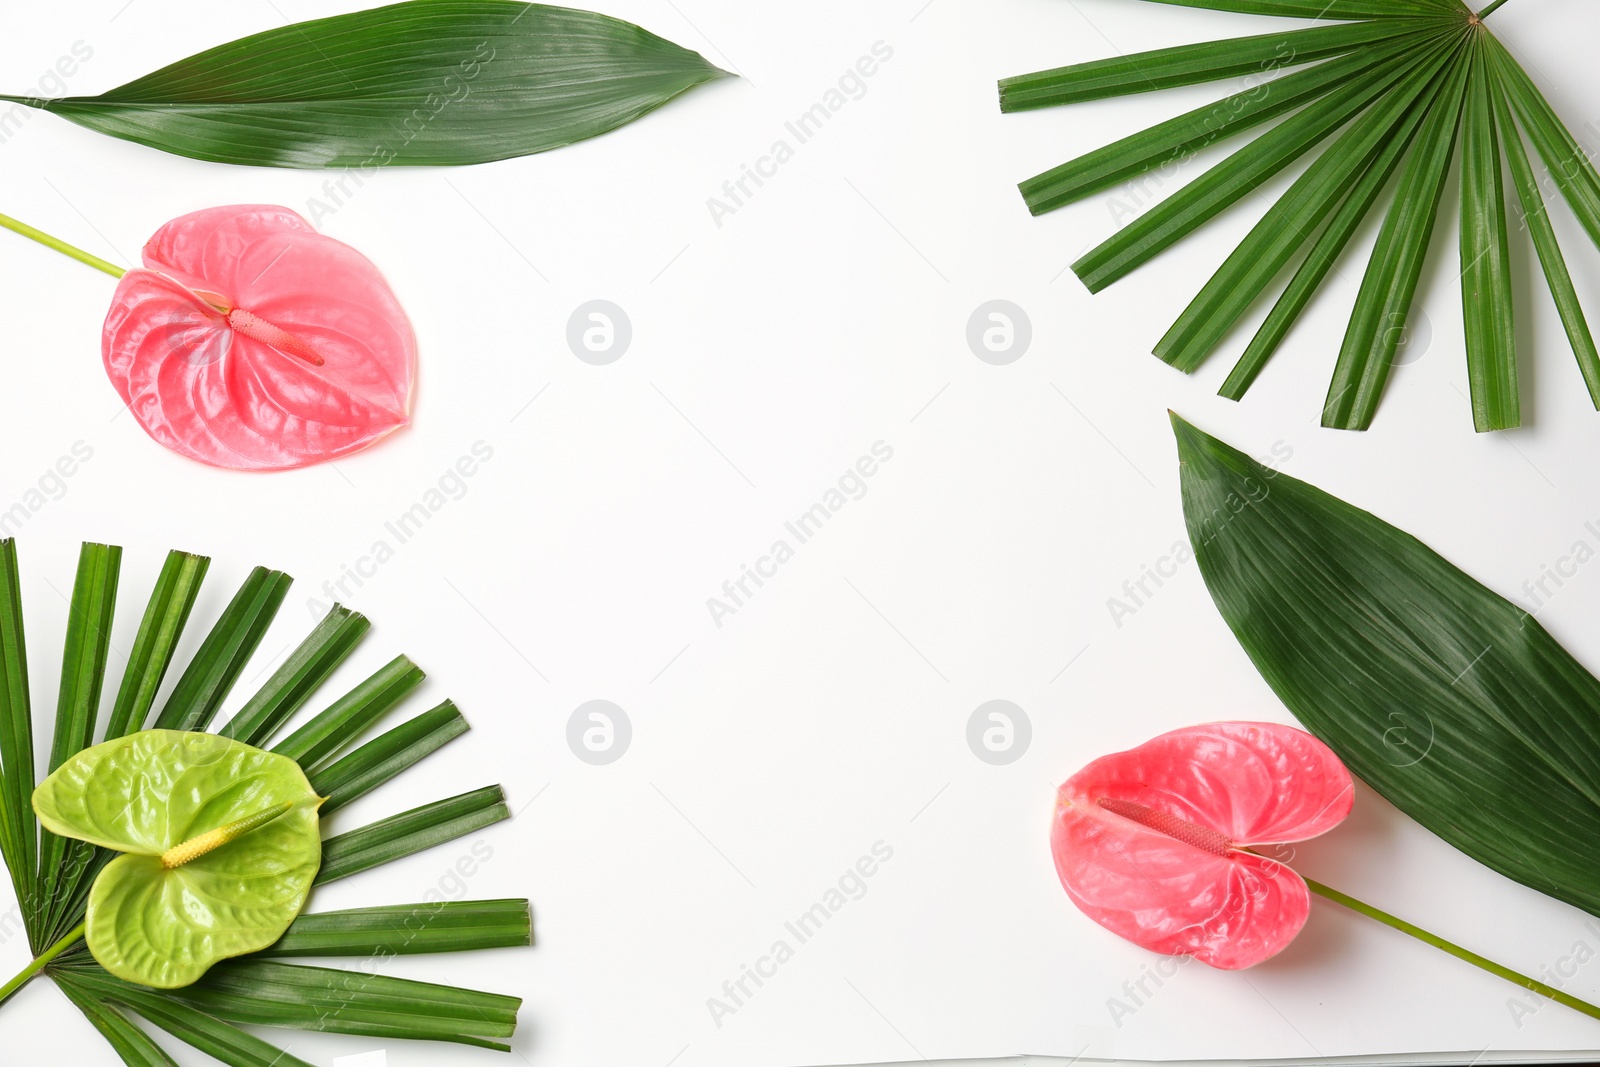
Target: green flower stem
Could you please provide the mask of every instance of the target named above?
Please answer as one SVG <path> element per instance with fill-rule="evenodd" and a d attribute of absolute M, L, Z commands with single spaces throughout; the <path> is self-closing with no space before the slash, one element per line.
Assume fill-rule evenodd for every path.
<path fill-rule="evenodd" d="M 0 986 L 0 1003 L 4 1003 L 14 993 L 34 977 L 55 958 L 82 939 L 85 932 L 85 924 L 81 923 L 55 943 L 3 986 Z"/>
<path fill-rule="evenodd" d="M 1313 880 L 1306 879 L 1308 886 L 1314 893 L 1399 931 L 1468 963 L 1528 990 L 1594 1018 L 1600 1019 L 1600 1007 L 1578 999 L 1544 983 L 1506 968 L 1405 921 Z M 1499 0 L 1494 7 L 1505 1 Z"/>
<path fill-rule="evenodd" d="M 116 278 L 120 278 L 127 272 L 123 269 L 84 250 L 78 248 L 9 216 L 0 213 L 0 226 L 13 231 Z"/>
<path fill-rule="evenodd" d="M 1478 13 L 1479 20 L 1486 18 L 1496 10 L 1505 4 L 1508 0 L 1492 0 L 1494 1 Z"/>

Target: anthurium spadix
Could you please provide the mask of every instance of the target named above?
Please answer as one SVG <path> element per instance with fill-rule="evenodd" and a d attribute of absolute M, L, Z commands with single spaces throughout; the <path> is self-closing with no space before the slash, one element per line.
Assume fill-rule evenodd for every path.
<path fill-rule="evenodd" d="M 160 989 L 194 984 L 215 962 L 266 948 L 278 940 L 301 911 L 320 865 L 319 798 L 295 761 L 219 735 L 159 729 L 143 731 L 85 749 L 65 761 L 33 793 L 33 808 L 46 830 L 122 853 L 105 865 L 90 889 L 84 936 L 95 959 L 116 977 Z"/>
<path fill-rule="evenodd" d="M 162 226 L 143 248 L 143 267 L 125 270 L 1 215 L 1 224 L 120 278 L 103 330 L 102 355 L 108 377 L 137 422 L 152 438 L 181 455 L 218 467 L 259 471 L 298 468 L 348 455 L 371 445 L 410 421 L 417 345 L 410 323 L 392 291 L 371 261 L 344 243 L 318 233 L 297 212 L 278 206 L 248 205 L 211 208 L 185 215 Z"/>

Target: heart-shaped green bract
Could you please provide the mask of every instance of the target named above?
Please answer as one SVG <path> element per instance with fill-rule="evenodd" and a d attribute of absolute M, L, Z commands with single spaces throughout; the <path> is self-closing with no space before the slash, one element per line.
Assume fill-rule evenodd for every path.
<path fill-rule="evenodd" d="M 33 808 L 48 831 L 125 853 L 109 862 L 91 887 L 86 920 L 86 941 L 97 962 L 121 979 L 159 988 L 178 988 L 195 982 L 217 961 L 266 948 L 281 936 L 303 907 L 321 860 L 318 808 L 322 802 L 295 761 L 216 734 L 149 729 L 89 748 L 66 761 L 33 792 Z"/>

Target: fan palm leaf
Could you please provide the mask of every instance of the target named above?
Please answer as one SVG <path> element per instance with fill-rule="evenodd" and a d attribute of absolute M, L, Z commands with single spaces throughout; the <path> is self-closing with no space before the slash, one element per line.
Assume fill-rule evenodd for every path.
<path fill-rule="evenodd" d="M 301 956 L 387 959 L 395 955 L 531 945 L 531 918 L 528 900 L 442 901 L 301 914 L 278 942 L 263 951 L 219 963 L 194 985 L 164 991 L 126 982 L 99 966 L 80 939 L 90 887 L 113 853 L 40 828 L 30 802 L 37 776 L 16 543 L 0 543 L 0 844 L 35 960 L 0 991 L 0 1004 L 35 975 L 48 975 L 128 1065 L 176 1065 L 135 1018 L 168 1033 L 218 1061 L 239 1067 L 290 1067 L 304 1063 L 240 1026 L 283 1027 L 379 1037 L 445 1041 L 505 1050 L 516 1027 L 519 998 L 420 982 L 363 970 L 345 970 L 283 962 Z M 251 572 L 179 675 L 158 711 L 156 705 L 209 565 L 205 556 L 170 553 L 151 594 L 103 730 L 98 731 L 121 561 L 119 547 L 85 544 L 72 594 L 49 766 L 51 771 L 101 737 L 108 741 L 146 728 L 209 731 L 289 590 L 289 576 L 261 567 Z M 468 730 L 460 711 L 449 700 L 365 741 L 371 727 L 395 711 L 423 680 L 423 671 L 401 655 L 291 732 L 286 729 L 371 629 L 365 617 L 336 604 L 245 705 L 217 733 L 294 758 L 331 811 L 375 789 Z M 323 840 L 319 884 L 350 876 L 497 823 L 510 815 L 499 785 L 421 806 Z"/>
<path fill-rule="evenodd" d="M 999 82 L 1002 111 L 1022 111 L 1271 72 L 1289 72 L 1110 144 L 1021 183 L 1023 197 L 1034 215 L 1049 212 L 1270 123 L 1266 130 L 1072 264 L 1074 272 L 1096 293 L 1136 270 L 1289 168 L 1309 158 L 1302 171 L 1153 348 L 1155 355 L 1187 373 L 1197 370 L 1220 348 L 1259 300 L 1275 291 L 1279 297 L 1219 390 L 1238 401 L 1257 379 L 1369 216 L 1381 213 L 1380 231 L 1359 288 L 1322 413 L 1323 426 L 1359 431 L 1371 426 L 1414 311 L 1417 289 L 1451 171 L 1459 158 L 1461 181 L 1460 271 L 1471 404 L 1479 432 L 1516 427 L 1521 415 L 1510 240 L 1513 192 L 1593 403 L 1600 411 L 1600 356 L 1548 214 L 1545 187 L 1557 191 L 1600 247 L 1600 177 L 1586 153 L 1484 20 L 1503 0 L 1476 13 L 1460 0 L 1154 0 L 1221 11 L 1335 20 L 1337 24 L 1168 48 L 1022 75 Z M 1542 186 L 1527 146 L 1549 172 Z"/>

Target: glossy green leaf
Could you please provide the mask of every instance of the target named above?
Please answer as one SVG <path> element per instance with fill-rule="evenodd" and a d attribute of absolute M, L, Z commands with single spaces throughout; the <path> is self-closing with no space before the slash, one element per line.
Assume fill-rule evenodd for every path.
<path fill-rule="evenodd" d="M 1600 875 L 1587 848 L 1573 846 L 1600 836 L 1600 683 L 1522 608 L 1481 585 L 1415 538 L 1316 488 L 1270 469 L 1176 418 L 1185 516 L 1201 572 L 1221 613 L 1264 678 L 1299 721 L 1336 751 L 1352 771 L 1407 814 L 1457 848 L 1510 878 L 1600 915 Z"/>
<path fill-rule="evenodd" d="M 86 940 L 97 961 L 119 978 L 163 989 L 192 984 L 216 961 L 261 949 L 277 940 L 301 910 L 320 862 L 319 799 L 294 761 L 215 735 L 152 729 L 89 748 L 70 758 L 34 792 L 34 806 L 43 825 L 53 832 L 121 852 L 98 874 L 88 900 Z"/>
<path fill-rule="evenodd" d="M 412 0 L 408 2 L 270 29 L 194 55 L 98 96 L 42 100 L 26 97 L 0 97 L 38 107 L 95 130 L 185 156 L 233 164 L 354 168 L 367 173 L 387 165 L 454 165 L 476 163 L 545 151 L 613 130 L 642 116 L 696 85 L 727 75 L 704 58 L 632 24 L 592 12 L 505 0 Z"/>

